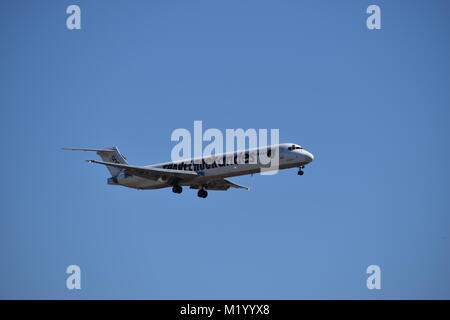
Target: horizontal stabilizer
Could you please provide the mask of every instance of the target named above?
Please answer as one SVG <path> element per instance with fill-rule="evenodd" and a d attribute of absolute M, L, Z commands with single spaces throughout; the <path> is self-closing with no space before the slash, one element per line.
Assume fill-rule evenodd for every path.
<path fill-rule="evenodd" d="M 103 161 L 107 162 L 111 162 L 119 164 L 127 164 L 127 159 L 120 152 L 117 147 L 109 147 L 105 148 L 100 148 L 102 149 L 96 148 L 63 148 L 64 150 L 79 151 L 91 151 L 96 152 L 100 156 Z M 106 167 L 113 177 L 119 174 L 121 169 L 115 167 L 110 166 Z"/>
<path fill-rule="evenodd" d="M 105 152 L 114 152 L 117 150 L 107 148 L 103 149 L 96 149 L 80 148 L 61 148 L 64 150 L 81 151 L 88 151 Z"/>

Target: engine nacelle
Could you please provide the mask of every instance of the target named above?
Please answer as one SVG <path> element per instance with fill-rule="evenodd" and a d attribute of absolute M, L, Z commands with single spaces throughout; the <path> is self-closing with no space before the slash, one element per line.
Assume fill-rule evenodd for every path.
<path fill-rule="evenodd" d="M 120 184 L 125 184 L 126 180 L 127 182 L 130 177 L 131 177 L 130 175 L 125 173 L 122 171 L 123 172 L 119 172 L 119 173 L 117 176 L 108 178 L 108 184 L 113 184 L 118 185 L 116 184 L 122 185 Z"/>

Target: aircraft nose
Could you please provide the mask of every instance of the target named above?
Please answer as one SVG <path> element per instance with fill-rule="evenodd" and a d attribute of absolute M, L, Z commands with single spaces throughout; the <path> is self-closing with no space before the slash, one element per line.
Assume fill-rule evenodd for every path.
<path fill-rule="evenodd" d="M 314 158 L 313 154 L 305 150 L 304 152 L 305 158 L 306 156 L 306 161 L 309 163 L 313 161 L 314 159 Z"/>

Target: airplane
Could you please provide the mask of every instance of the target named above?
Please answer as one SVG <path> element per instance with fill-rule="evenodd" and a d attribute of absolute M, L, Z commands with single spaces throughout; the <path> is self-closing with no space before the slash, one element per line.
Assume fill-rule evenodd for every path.
<path fill-rule="evenodd" d="M 74 148 L 63 148 L 64 150 L 87 151 L 95 151 L 103 161 L 91 160 L 86 160 L 87 162 L 105 165 L 111 174 L 107 181 L 108 185 L 116 185 L 139 189 L 157 189 L 171 187 L 173 192 L 178 194 L 183 191 L 183 186 L 198 190 L 198 197 L 205 198 L 209 195 L 207 190 L 227 190 L 231 188 L 237 188 L 249 190 L 249 188 L 234 183 L 226 178 L 257 173 L 267 170 L 285 169 L 299 167 L 298 175 L 303 175 L 304 166 L 314 161 L 314 155 L 297 144 L 289 143 L 275 145 L 232 152 L 200 158 L 188 159 L 145 166 L 135 166 L 129 165 L 126 158 L 122 155 L 117 147 L 112 147 L 100 149 Z M 260 160 L 263 155 L 269 160 L 275 156 L 276 147 L 279 155 L 277 167 L 271 168 L 268 161 L 264 162 Z"/>

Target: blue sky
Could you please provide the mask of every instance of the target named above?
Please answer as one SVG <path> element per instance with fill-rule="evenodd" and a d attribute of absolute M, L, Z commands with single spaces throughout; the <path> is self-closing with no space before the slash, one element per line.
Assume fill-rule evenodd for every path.
<path fill-rule="evenodd" d="M 448 144 L 450 53 L 448 37 L 450 4 L 446 1 L 238 1 L 73 1 L 7 1 L 0 4 L 0 85 L 2 165 L 0 243 L 0 298 L 222 299 L 349 299 L 450 298 L 450 241 Z M 193 129 L 193 120 L 202 120 L 205 128 L 279 128 L 281 141 L 295 141 L 314 153 L 315 160 L 300 178 L 292 168 L 273 176 L 236 177 L 232 181 L 252 187 L 251 191 L 210 192 L 208 199 L 200 199 L 192 189 L 176 195 L 169 189 L 142 191 L 106 185 L 107 169 L 83 162 L 95 155 L 62 151 L 60 147 L 95 147 L 118 146 L 132 164 L 140 165 L 168 161 L 173 145 L 169 137 L 175 128 Z M 382 30 L 371 31 L 366 28 L 366 7 L 377 3 L 382 9 Z M 66 28 L 66 7 L 72 3 L 81 6 L 82 30 L 70 31 Z M 82 269 L 82 290 L 67 290 L 65 268 L 74 263 Z M 365 269 L 376 263 L 382 270 L 382 290 L 367 290 Z"/>

